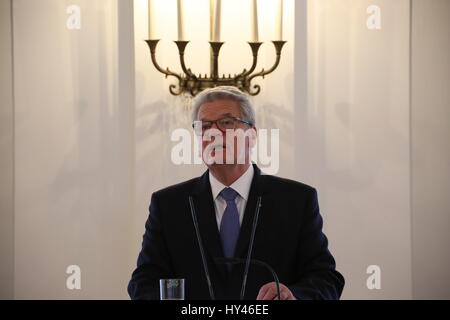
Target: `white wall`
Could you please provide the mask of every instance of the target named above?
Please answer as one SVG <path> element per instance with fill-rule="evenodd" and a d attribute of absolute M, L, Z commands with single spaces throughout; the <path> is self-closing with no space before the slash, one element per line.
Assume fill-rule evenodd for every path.
<path fill-rule="evenodd" d="M 413 298 L 418 299 L 450 299 L 450 251 L 448 247 L 450 240 L 448 229 L 450 225 L 450 150 L 449 146 L 450 128 L 450 43 L 449 39 L 450 23 L 450 2 L 446 0 L 413 0 L 412 46 L 412 147 L 412 209 L 413 235 L 412 239 L 413 255 Z"/>
<path fill-rule="evenodd" d="M 307 104 L 296 109 L 297 128 L 296 169 L 300 179 L 318 188 L 321 209 L 325 222 L 325 231 L 330 239 L 330 247 L 336 258 L 338 268 L 347 279 L 343 299 L 411 299 L 411 255 L 409 121 L 409 0 L 385 0 L 375 1 L 381 10 L 381 30 L 369 30 L 365 24 L 369 15 L 365 12 L 374 1 L 356 0 L 308 0 L 307 80 Z M 369 290 L 366 285 L 366 270 L 369 265 L 378 265 L 381 269 L 381 290 Z M 305 82 L 300 77 L 298 93 Z"/>
<path fill-rule="evenodd" d="M 129 252 L 133 205 L 132 198 L 134 187 L 131 179 L 134 165 L 134 147 L 131 143 L 134 135 L 133 71 L 132 36 L 132 3 L 114 0 L 90 1 L 43 0 L 39 1 L 15 0 L 14 4 L 15 136 L 16 159 L 15 166 L 15 297 L 21 299 L 76 298 L 127 298 L 126 288 L 134 259 Z M 66 268 L 70 265 L 81 266 L 81 290 L 66 290 Z M 67 7 L 74 4 L 81 6 L 81 30 L 68 30 L 66 23 L 69 16 L 66 12 Z M 129 19 L 118 19 L 119 12 Z M 128 28 L 126 38 L 122 32 L 122 28 Z"/>

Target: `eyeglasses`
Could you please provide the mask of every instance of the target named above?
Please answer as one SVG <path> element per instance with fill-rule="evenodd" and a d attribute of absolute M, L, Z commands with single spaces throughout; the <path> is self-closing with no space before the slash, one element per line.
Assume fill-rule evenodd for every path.
<path fill-rule="evenodd" d="M 217 120 L 211 121 L 199 121 L 197 122 L 201 122 L 201 129 L 203 134 L 206 130 L 211 129 L 213 124 L 215 123 L 218 129 L 224 132 L 224 131 L 229 130 L 233 130 L 237 128 L 237 123 L 240 122 L 244 123 L 252 127 L 252 123 L 246 120 L 236 117 L 224 117 Z M 195 129 L 199 128 L 196 126 L 197 121 L 192 124 L 193 129 L 194 128 Z"/>

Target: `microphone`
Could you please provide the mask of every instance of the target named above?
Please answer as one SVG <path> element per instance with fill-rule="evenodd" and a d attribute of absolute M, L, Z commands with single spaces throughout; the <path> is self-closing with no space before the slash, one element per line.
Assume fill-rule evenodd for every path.
<path fill-rule="evenodd" d="M 254 259 L 250 259 L 228 258 L 214 258 L 215 262 L 219 264 L 240 264 L 245 263 L 246 265 L 250 263 L 264 267 L 270 271 L 276 284 L 277 295 L 279 300 L 281 300 L 280 289 L 280 282 L 278 277 L 275 271 L 266 263 L 262 261 Z M 241 300 L 243 300 L 243 296 L 241 294 Z"/>
<path fill-rule="evenodd" d="M 244 300 L 246 286 L 250 263 L 253 263 L 265 266 L 272 274 L 276 283 L 277 289 L 277 295 L 280 300 L 279 281 L 277 275 L 270 266 L 261 261 L 251 259 L 255 234 L 258 221 L 259 217 L 259 213 L 261 206 L 262 197 L 259 195 L 257 202 L 250 240 L 247 256 L 246 260 L 240 259 L 228 258 L 230 259 L 227 263 L 235 263 L 238 261 L 242 264 L 245 260 L 245 268 L 241 290 L 240 300 Z M 215 300 L 214 293 L 210 277 L 209 272 L 208 266 L 206 261 L 206 257 L 201 239 L 197 218 L 193 202 L 192 196 L 189 196 L 189 203 L 192 217 L 197 239 L 199 245 L 203 266 L 211 300 Z M 218 258 L 219 260 L 215 259 L 215 261 L 222 261 L 222 263 L 226 263 L 222 260 L 226 258 Z"/>
<path fill-rule="evenodd" d="M 215 300 L 214 293 L 209 273 L 208 264 L 207 266 L 206 258 L 203 245 L 201 240 L 198 223 L 193 202 L 192 196 L 189 196 L 189 203 L 192 217 L 196 234 L 197 239 L 199 246 L 203 265 L 206 279 L 207 281 L 209 292 L 211 300 Z"/>
<path fill-rule="evenodd" d="M 259 214 L 261 206 L 262 198 L 263 197 L 259 196 L 257 201 L 250 240 L 249 246 L 246 259 L 232 258 L 216 258 L 215 261 L 217 263 L 227 263 L 236 264 L 245 263 L 245 269 L 243 277 L 242 285 L 241 290 L 240 300 L 244 300 L 246 286 L 249 270 L 250 263 L 256 264 L 262 266 L 266 268 L 271 272 L 273 277 L 276 284 L 277 292 L 278 299 L 281 300 L 279 285 L 279 281 L 278 277 L 272 268 L 267 264 L 261 261 L 257 260 L 251 258 L 256 230 L 259 218 Z"/>
<path fill-rule="evenodd" d="M 241 300 L 245 299 L 244 298 L 247 280 L 251 258 L 252 253 L 255 234 L 258 221 L 259 217 L 259 213 L 261 206 L 262 197 L 260 196 L 259 195 L 256 207 L 255 212 L 250 240 L 248 251 L 247 255 L 245 268 L 241 290 Z"/>

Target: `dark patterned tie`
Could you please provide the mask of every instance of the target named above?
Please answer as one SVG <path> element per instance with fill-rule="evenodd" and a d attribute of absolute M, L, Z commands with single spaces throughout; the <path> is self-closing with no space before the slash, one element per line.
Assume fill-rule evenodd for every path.
<path fill-rule="evenodd" d="M 227 187 L 220 192 L 220 196 L 226 201 L 227 205 L 222 218 L 220 226 L 220 234 L 224 256 L 228 258 L 234 257 L 235 249 L 239 234 L 240 228 L 239 215 L 235 200 L 238 194 L 234 189 Z"/>

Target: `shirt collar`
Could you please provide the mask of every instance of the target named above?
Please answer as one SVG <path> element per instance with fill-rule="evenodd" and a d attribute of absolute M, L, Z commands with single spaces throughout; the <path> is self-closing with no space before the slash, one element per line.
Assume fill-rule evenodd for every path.
<path fill-rule="evenodd" d="M 250 164 L 249 168 L 248 168 L 244 174 L 243 174 L 234 182 L 229 187 L 235 190 L 241 197 L 247 201 L 250 189 L 254 174 L 254 169 L 252 164 Z M 214 201 L 223 189 L 227 187 L 214 177 L 210 170 L 209 173 L 209 178 Z"/>

